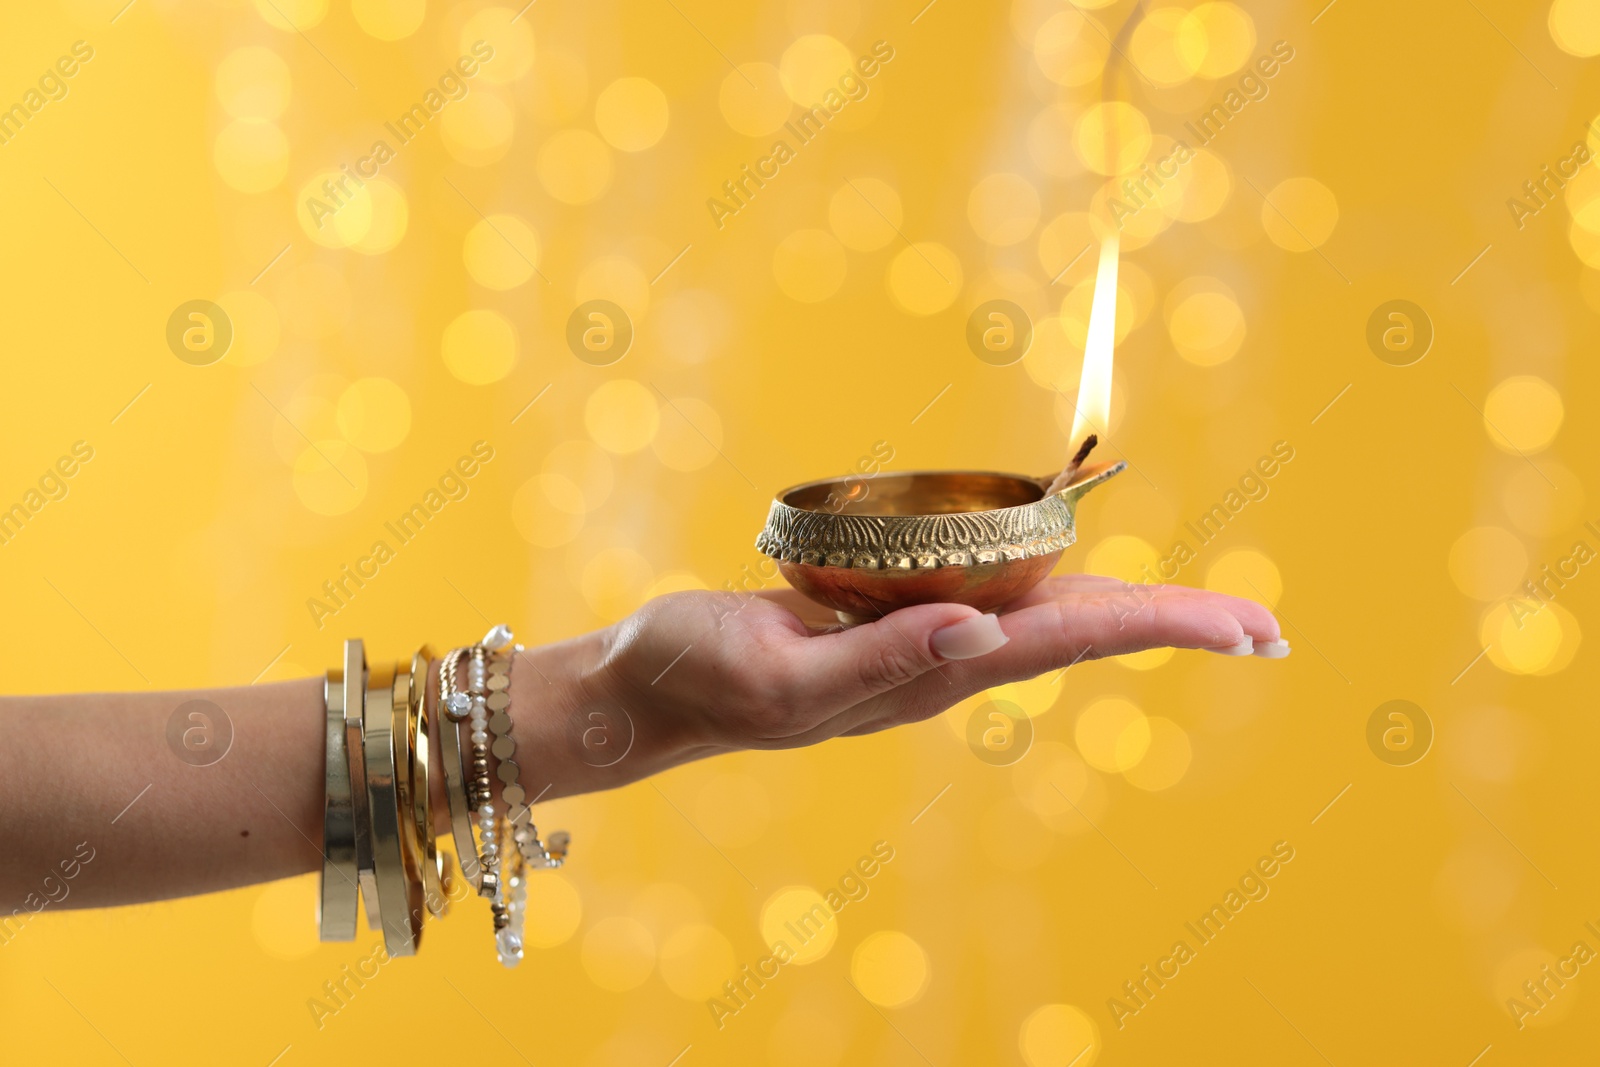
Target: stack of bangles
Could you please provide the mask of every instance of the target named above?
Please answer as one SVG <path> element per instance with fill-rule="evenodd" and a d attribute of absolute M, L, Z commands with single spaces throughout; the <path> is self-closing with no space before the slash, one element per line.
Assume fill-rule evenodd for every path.
<path fill-rule="evenodd" d="M 522 785 L 512 732 L 511 670 L 518 651 L 509 628 L 498 624 L 479 643 L 453 650 L 438 661 L 438 735 L 456 864 L 436 840 L 430 785 L 432 734 L 427 696 L 432 654 L 425 646 L 406 664 L 368 666 L 361 640 L 346 641 L 342 668 L 326 672 L 324 860 L 318 907 L 319 934 L 322 941 L 350 941 L 357 935 L 359 897 L 370 929 L 381 929 L 388 956 L 415 955 L 426 916 L 444 916 L 463 883 L 490 901 L 498 959 L 509 968 L 522 959 L 528 869 L 560 867 L 567 851 L 568 834 L 558 831 L 542 842 L 531 820 L 531 803 Z M 492 782 L 501 782 L 497 806 Z"/>

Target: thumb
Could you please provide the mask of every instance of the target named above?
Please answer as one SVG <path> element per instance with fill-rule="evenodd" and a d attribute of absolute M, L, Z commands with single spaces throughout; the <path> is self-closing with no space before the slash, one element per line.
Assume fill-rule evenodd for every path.
<path fill-rule="evenodd" d="M 908 683 L 952 661 L 976 658 L 996 650 L 1008 641 L 997 618 L 969 606 L 945 603 L 913 606 L 897 610 L 874 621 L 839 632 L 810 637 L 794 646 L 798 662 L 793 665 L 803 684 L 812 687 L 818 702 L 835 712 Z"/>

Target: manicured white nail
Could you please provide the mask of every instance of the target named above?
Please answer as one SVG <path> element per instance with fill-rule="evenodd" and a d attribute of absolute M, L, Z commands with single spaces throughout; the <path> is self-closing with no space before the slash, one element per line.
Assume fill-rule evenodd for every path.
<path fill-rule="evenodd" d="M 961 660 L 979 657 L 995 650 L 1007 643 L 1009 639 L 1003 632 L 996 615 L 982 614 L 935 631 L 930 637 L 930 643 L 934 651 L 942 658 L 948 660 Z"/>
<path fill-rule="evenodd" d="M 1224 655 L 1233 656 L 1246 656 L 1252 654 L 1255 646 L 1252 638 L 1246 635 L 1238 642 L 1230 646 L 1212 647 L 1206 650 Z"/>
<path fill-rule="evenodd" d="M 1275 659 L 1287 657 L 1291 651 L 1288 641 L 1280 639 L 1280 640 L 1268 642 L 1258 641 L 1254 643 L 1253 655 L 1262 658 Z"/>

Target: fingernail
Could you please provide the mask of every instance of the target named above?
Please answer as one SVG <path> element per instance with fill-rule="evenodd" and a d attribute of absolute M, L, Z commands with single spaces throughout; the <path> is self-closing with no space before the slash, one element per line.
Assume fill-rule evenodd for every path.
<path fill-rule="evenodd" d="M 1231 646 L 1212 647 L 1205 650 L 1216 653 L 1231 656 L 1247 656 L 1253 653 L 1255 645 L 1252 638 L 1247 635 Z"/>
<path fill-rule="evenodd" d="M 935 631 L 930 637 L 931 648 L 942 658 L 949 660 L 961 660 L 979 657 L 995 650 L 1007 643 L 1009 639 L 1003 632 L 997 617 L 989 614 L 981 614 Z"/>
<path fill-rule="evenodd" d="M 1272 642 L 1258 641 L 1254 643 L 1253 655 L 1262 658 L 1275 659 L 1287 657 L 1291 651 L 1288 641 L 1280 639 Z"/>

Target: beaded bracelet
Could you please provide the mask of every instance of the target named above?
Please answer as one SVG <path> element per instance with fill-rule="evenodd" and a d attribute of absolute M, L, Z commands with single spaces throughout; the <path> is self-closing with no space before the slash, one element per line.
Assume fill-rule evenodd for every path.
<path fill-rule="evenodd" d="M 413 955 L 419 948 L 425 917 L 444 915 L 456 884 L 449 852 L 439 850 L 433 824 L 431 777 L 432 736 L 426 689 L 431 653 L 424 646 L 405 664 L 368 666 L 360 640 L 346 641 L 343 670 L 329 670 L 325 683 L 325 759 L 324 864 L 318 912 L 322 940 L 353 940 L 363 899 L 369 927 L 382 930 L 388 955 Z M 498 959 L 509 968 L 522 960 L 528 869 L 558 867 L 564 860 L 570 836 L 553 833 L 547 846 L 539 837 L 520 778 L 510 712 L 511 669 L 522 646 L 513 646 L 509 627 L 493 627 L 481 643 L 450 651 L 439 664 L 439 744 L 455 852 L 464 878 L 491 902 Z M 461 744 L 460 722 L 469 722 L 468 746 Z M 501 803 L 494 802 L 493 780 L 501 782 Z"/>

